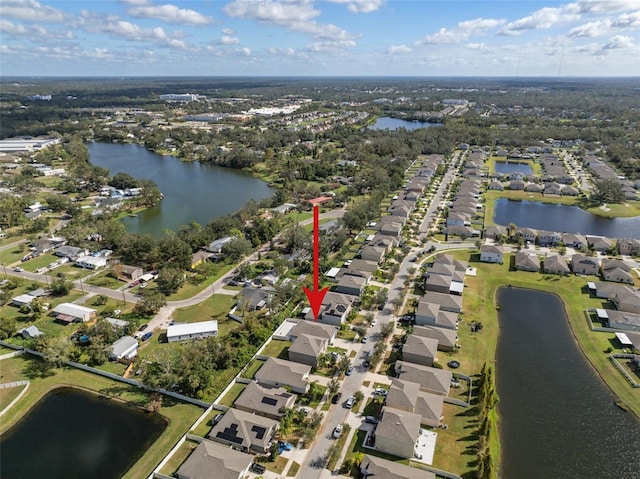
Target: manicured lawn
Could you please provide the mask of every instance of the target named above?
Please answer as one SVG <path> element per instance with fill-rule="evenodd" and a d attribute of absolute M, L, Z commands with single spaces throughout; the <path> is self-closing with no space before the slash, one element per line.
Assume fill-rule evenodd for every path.
<path fill-rule="evenodd" d="M 186 440 L 180 447 L 171 458 L 160 471 L 163 474 L 170 476 L 179 469 L 182 464 L 188 457 L 191 453 L 199 444 L 197 442 Z"/>
<path fill-rule="evenodd" d="M 300 468 L 300 464 L 296 462 L 292 462 L 287 472 L 287 477 L 295 477 L 297 474 Z"/>
<path fill-rule="evenodd" d="M 253 379 L 253 378 L 255 374 L 265 362 L 257 359 L 253 359 L 250 363 L 247 368 L 242 375 L 242 377 L 249 379 Z"/>
<path fill-rule="evenodd" d="M 4 408 L 8 406 L 22 391 L 26 385 L 21 385 L 13 387 L 0 389 L 0 411 L 4 410 Z"/>
<path fill-rule="evenodd" d="M 601 216 L 608 217 L 631 217 L 640 215 L 640 201 L 625 201 L 624 203 L 618 204 L 607 204 L 605 209 L 597 207 L 587 209 L 588 212 Z"/>
<path fill-rule="evenodd" d="M 149 395 L 138 388 L 72 368 L 43 369 L 42 361 L 27 356 L 2 360 L 2 369 L 3 381 L 12 381 L 26 379 L 31 380 L 31 386 L 25 395 L 3 419 L 0 425 L 0 432 L 6 431 L 14 424 L 50 390 L 63 385 L 76 386 L 95 391 L 101 394 L 143 406 L 148 402 Z M 156 441 L 126 474 L 125 478 L 137 479 L 141 477 L 147 477 L 164 456 L 202 412 L 201 408 L 173 400 L 165 397 L 159 413 L 171 423 Z"/>
<path fill-rule="evenodd" d="M 239 383 L 235 383 L 224 396 L 219 403 L 224 406 L 232 407 L 235 401 L 246 387 L 246 385 Z"/>
<path fill-rule="evenodd" d="M 184 308 L 177 309 L 172 318 L 177 322 L 192 322 L 205 321 L 214 319 L 220 321 L 226 318 L 229 312 L 237 301 L 231 295 L 214 294 L 206 300 L 195 305 Z M 224 335 L 220 331 L 218 335 Z"/>
<path fill-rule="evenodd" d="M 211 276 L 207 276 L 205 280 L 195 284 L 187 280 L 181 288 L 175 293 L 167 297 L 167 301 L 175 301 L 187 299 L 202 291 L 236 266 L 235 264 L 217 263 L 213 263 L 213 272 Z"/>
<path fill-rule="evenodd" d="M 201 437 L 206 437 L 212 428 L 212 420 L 217 414 L 221 414 L 221 411 L 213 409 L 199 425 L 189 433 Z"/>
<path fill-rule="evenodd" d="M 283 359 L 288 359 L 288 348 L 292 345 L 292 341 L 272 340 L 265 348 L 262 353 L 262 355 Z"/>
<path fill-rule="evenodd" d="M 124 282 L 112 277 L 109 270 L 103 270 L 96 275 L 86 280 L 86 283 L 96 286 L 108 288 L 113 289 L 117 289 L 127 283 Z"/>
<path fill-rule="evenodd" d="M 51 254 L 44 254 L 25 262 L 21 264 L 21 267 L 25 269 L 25 271 L 34 272 L 40 268 L 46 267 L 50 264 L 60 259 L 60 258 Z"/>
<path fill-rule="evenodd" d="M 59 273 L 63 274 L 70 280 L 77 280 L 93 274 L 95 271 L 89 269 L 81 268 L 76 266 L 72 263 L 68 263 L 55 269 L 50 272 L 50 275 L 54 276 Z"/>
<path fill-rule="evenodd" d="M 282 474 L 289 460 L 281 456 L 277 456 L 273 462 L 262 462 L 268 470 L 274 472 L 279 475 Z"/>

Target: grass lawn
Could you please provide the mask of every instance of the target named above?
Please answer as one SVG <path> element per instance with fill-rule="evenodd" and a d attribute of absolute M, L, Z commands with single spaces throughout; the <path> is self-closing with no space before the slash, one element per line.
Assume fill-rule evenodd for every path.
<path fill-rule="evenodd" d="M 607 204 L 607 209 L 606 210 L 599 207 L 588 208 L 587 211 L 598 216 L 611 217 L 631 217 L 640 215 L 640 201 L 625 201 L 624 203 L 618 204 Z"/>
<path fill-rule="evenodd" d="M 143 406 L 148 402 L 148 395 L 138 388 L 72 368 L 60 368 L 44 370 L 42 361 L 27 356 L 2 360 L 2 371 L 3 381 L 13 381 L 26 379 L 31 381 L 30 388 L 20 401 L 13 407 L 0 424 L 0 432 L 4 432 L 12 426 L 49 391 L 60 386 L 77 386 L 138 405 Z M 202 412 L 202 409 L 192 405 L 178 402 L 165 397 L 159 413 L 171 423 L 156 441 L 123 477 L 135 479 L 148 476 L 154 468 Z"/>
<path fill-rule="evenodd" d="M 124 282 L 112 277 L 109 270 L 103 270 L 96 275 L 88 279 L 87 279 L 86 283 L 96 286 L 103 287 L 111 289 L 117 289 L 127 283 Z"/>
<path fill-rule="evenodd" d="M 283 359 L 288 359 L 288 348 L 291 346 L 292 342 L 290 341 L 276 340 L 272 340 L 265 348 L 262 353 L 262 355 Z"/>
<path fill-rule="evenodd" d="M 292 212 L 286 215 L 288 218 L 292 218 L 296 223 L 310 219 L 313 217 L 313 213 L 310 211 L 308 212 Z"/>
<path fill-rule="evenodd" d="M 187 299 L 202 291 L 236 266 L 235 264 L 217 263 L 212 263 L 214 266 L 212 276 L 207 276 L 205 280 L 194 284 L 187 279 L 184 284 L 177 292 L 167 297 L 167 301 L 175 301 Z"/>
<path fill-rule="evenodd" d="M 261 462 L 268 470 L 280 475 L 282 474 L 289 460 L 281 456 L 277 456 L 273 462 Z"/>
<path fill-rule="evenodd" d="M 188 440 L 183 443 L 171 458 L 160 471 L 160 473 L 170 476 L 179 469 L 182 464 L 196 447 L 199 445 L 197 442 Z"/>
<path fill-rule="evenodd" d="M 300 464 L 296 462 L 292 462 L 289 468 L 287 473 L 287 477 L 295 477 L 297 474 L 300 468 Z"/>
<path fill-rule="evenodd" d="M 17 386 L 8 388 L 0 389 L 0 411 L 4 410 L 4 408 L 8 406 L 22 391 L 26 385 Z"/>
<path fill-rule="evenodd" d="M 249 364 L 248 366 L 242 375 L 242 377 L 249 379 L 253 379 L 253 378 L 255 374 L 265 362 L 265 361 L 260 360 L 256 359 L 253 359 Z"/>
<path fill-rule="evenodd" d="M 60 258 L 51 254 L 44 254 L 25 262 L 21 264 L 21 267 L 25 269 L 25 271 L 34 272 L 40 268 L 46 267 L 50 264 L 60 259 Z"/>
<path fill-rule="evenodd" d="M 353 341 L 355 338 L 357 334 L 355 331 L 351 330 L 339 330 L 337 334 L 337 337 L 341 339 L 349 341 Z"/>
<path fill-rule="evenodd" d="M 182 322 L 186 323 L 213 320 L 218 320 L 219 333 L 220 337 L 228 333 L 227 332 L 240 326 L 240 322 L 230 319 L 227 315 L 237 301 L 232 296 L 219 294 L 214 294 L 206 300 L 195 305 L 184 308 L 176 309 L 173 315 L 173 320 L 177 322 Z"/>
<path fill-rule="evenodd" d="M 212 410 L 198 426 L 189 433 L 201 437 L 206 437 L 212 428 L 212 421 L 215 416 L 222 413 L 222 411 L 216 409 L 212 409 Z"/>
<path fill-rule="evenodd" d="M 246 387 L 247 385 L 239 383 L 235 383 L 224 396 L 219 403 L 224 406 L 232 407 L 235 401 Z"/>
<path fill-rule="evenodd" d="M 70 280 L 77 280 L 93 274 L 95 271 L 89 269 L 81 268 L 76 266 L 72 263 L 68 263 L 55 269 L 50 272 L 50 275 L 54 276 L 59 273 L 63 274 Z"/>

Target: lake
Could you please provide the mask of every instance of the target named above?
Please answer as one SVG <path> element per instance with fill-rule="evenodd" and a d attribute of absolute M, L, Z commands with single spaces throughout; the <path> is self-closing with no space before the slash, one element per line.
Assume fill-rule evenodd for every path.
<path fill-rule="evenodd" d="M 411 121 L 388 117 L 379 117 L 374 124 L 368 126 L 367 128 L 375 130 L 397 130 L 404 127 L 407 130 L 414 130 L 422 128 L 427 128 L 431 127 L 442 126 L 442 123 L 436 123 L 415 121 Z"/>
<path fill-rule="evenodd" d="M 578 347 L 570 329 L 562 302 L 556 295 L 525 289 L 502 287 L 497 291 L 497 302 L 502 307 L 498 314 L 500 330 L 496 354 L 496 385 L 500 400 L 498 404 L 502 461 L 501 477 L 524 479 L 554 478 L 571 479 L 599 478 L 638 479 L 640 470 L 640 424 L 629 412 L 625 412 L 614 405 L 614 396 L 597 375 Z"/>
<path fill-rule="evenodd" d="M 494 222 L 499 225 L 507 226 L 512 223 L 519 227 L 526 227 L 543 230 L 605 236 L 612 238 L 640 238 L 640 216 L 628 218 L 605 218 L 590 213 L 576 206 L 571 206 L 528 201 L 515 201 L 500 197 L 495 203 Z"/>
<path fill-rule="evenodd" d="M 198 162 L 184 162 L 175 157 L 160 155 L 134 144 L 100 143 L 93 142 L 87 144 L 91 163 L 109 169 L 111 176 L 121 171 L 137 178 L 145 178 L 155 181 L 165 198 L 157 205 L 140 213 L 135 217 L 127 217 L 122 220 L 128 232 L 142 234 L 150 234 L 156 237 L 161 237 L 165 229 L 176 230 L 179 226 L 195 221 L 204 226 L 214 218 L 228 214 L 240 209 L 251 199 L 258 201 L 272 195 L 274 191 L 264 182 L 243 171 L 209 165 Z"/>
<path fill-rule="evenodd" d="M 527 163 L 517 163 L 505 161 L 495 161 L 495 169 L 496 173 L 503 174 L 509 174 L 519 172 L 524 175 L 528 175 L 532 174 L 531 166 Z"/>
<path fill-rule="evenodd" d="M 113 479 L 121 477 L 143 454 L 146 450 L 160 435 L 169 424 L 161 416 L 148 414 L 139 409 L 96 394 L 73 388 L 63 387 L 51 391 L 31 409 L 25 417 L 0 438 L 0 476 L 4 479 L 44 478 Z"/>

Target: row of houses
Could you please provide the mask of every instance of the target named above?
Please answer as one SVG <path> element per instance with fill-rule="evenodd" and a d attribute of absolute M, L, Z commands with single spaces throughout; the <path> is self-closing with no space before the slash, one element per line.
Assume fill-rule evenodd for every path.
<path fill-rule="evenodd" d="M 578 196 L 580 192 L 578 189 L 570 185 L 563 185 L 554 181 L 541 184 L 535 182 L 519 180 L 515 179 L 508 182 L 503 182 L 496 180 L 491 181 L 487 187 L 488 190 L 500 191 L 507 190 L 523 191 L 535 193 L 541 193 L 545 195 L 570 196 Z"/>
<path fill-rule="evenodd" d="M 454 235 L 468 237 L 480 236 L 481 231 L 472 227 L 472 223 L 477 222 L 482 222 L 483 210 L 484 206 L 481 201 L 482 181 L 477 178 L 465 178 L 458 186 L 453 199 L 448 205 L 448 209 L 444 233 L 448 235 Z M 477 154 L 471 153 L 465 164 L 465 172 L 468 172 L 469 158 Z"/>

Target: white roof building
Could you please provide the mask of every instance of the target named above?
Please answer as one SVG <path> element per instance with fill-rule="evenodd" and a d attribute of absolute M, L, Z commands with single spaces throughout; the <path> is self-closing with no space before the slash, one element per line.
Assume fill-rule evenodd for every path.
<path fill-rule="evenodd" d="M 96 314 L 96 310 L 94 309 L 71 303 L 61 303 L 53 309 L 52 313 L 55 315 L 58 320 L 68 323 L 78 321 L 86 322 L 90 320 L 92 316 Z"/>
<path fill-rule="evenodd" d="M 116 360 L 124 359 L 129 360 L 137 355 L 138 343 L 136 339 L 131 336 L 124 336 L 113 343 L 110 348 L 110 358 Z"/>
<path fill-rule="evenodd" d="M 212 336 L 218 336 L 218 326 L 217 321 L 212 320 L 208 321 L 199 322 L 170 325 L 167 330 L 167 336 L 168 342 L 174 342 L 195 339 L 200 339 Z"/>
<path fill-rule="evenodd" d="M 90 269 L 94 270 L 103 267 L 107 266 L 107 258 L 103 256 L 80 256 L 76 261 L 76 265 L 77 265 L 83 268 Z"/>

